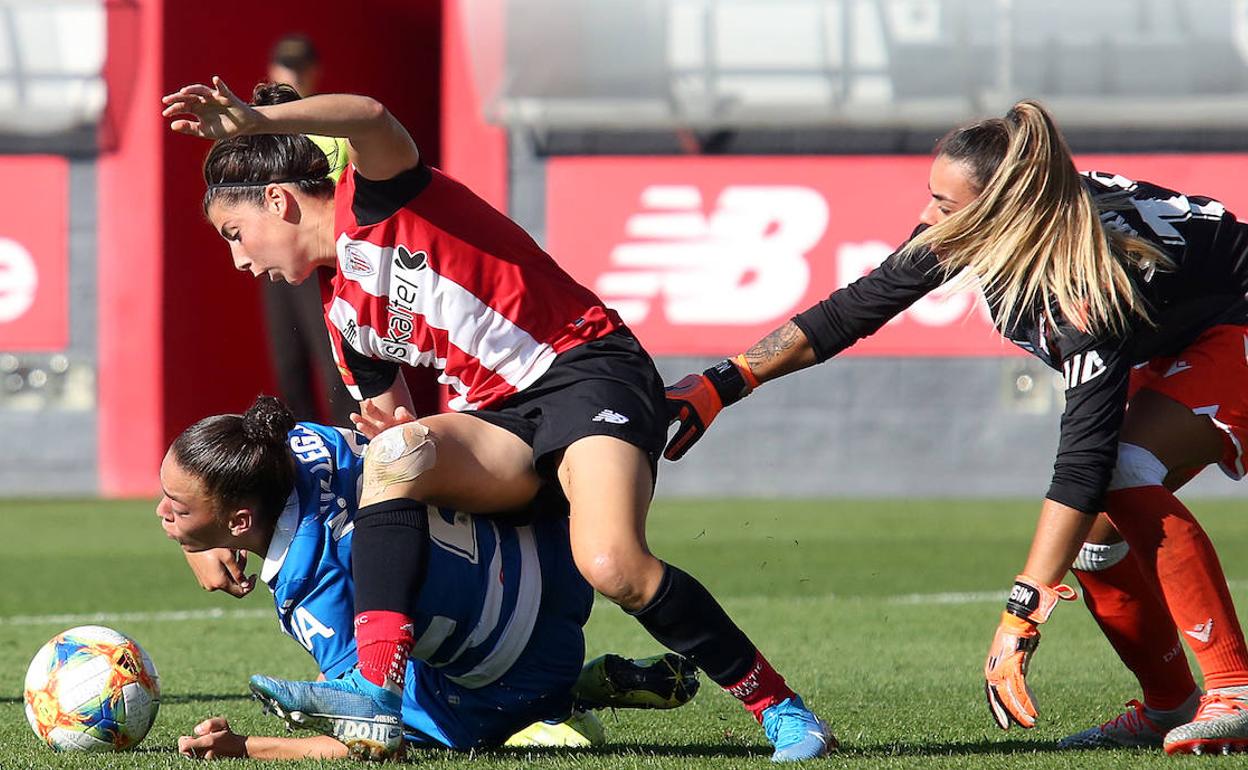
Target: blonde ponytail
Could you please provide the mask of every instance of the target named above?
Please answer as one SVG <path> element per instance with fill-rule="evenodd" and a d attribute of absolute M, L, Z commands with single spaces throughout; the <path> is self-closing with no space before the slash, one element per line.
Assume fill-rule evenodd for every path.
<path fill-rule="evenodd" d="M 938 146 L 937 154 L 970 164 L 972 181 L 982 188 L 976 200 L 912 239 L 905 251 L 910 254 L 926 247 L 937 253 L 950 274 L 960 274 L 953 285 L 962 289 L 978 283 L 994 308 L 997 327 L 1004 331 L 1026 312 L 1055 305 L 1064 319 L 1083 331 L 1111 333 L 1125 331 L 1134 315 L 1148 322 L 1148 310 L 1126 271 L 1126 263 L 1161 269 L 1172 267 L 1169 257 L 1143 238 L 1104 230 L 1097 205 L 1077 172 L 1064 139 L 1047 111 L 1035 101 L 1020 101 L 1003 120 L 988 121 L 950 133 Z M 958 133 L 972 130 L 997 132 L 1006 143 L 1003 156 L 989 177 L 975 172 L 985 166 L 981 158 L 961 157 Z"/>

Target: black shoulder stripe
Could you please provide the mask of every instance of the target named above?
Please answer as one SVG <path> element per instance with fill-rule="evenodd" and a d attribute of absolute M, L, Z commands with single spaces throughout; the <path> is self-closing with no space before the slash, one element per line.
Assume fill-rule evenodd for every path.
<path fill-rule="evenodd" d="M 367 357 L 345 343 L 342 347 L 345 363 L 354 377 L 362 398 L 370 398 L 387 390 L 398 375 L 400 364 L 397 362 Z"/>
<path fill-rule="evenodd" d="M 390 217 L 423 191 L 432 182 L 432 174 L 429 167 L 421 161 L 418 165 L 386 180 L 370 180 L 355 173 L 355 190 L 352 205 L 352 211 L 359 225 L 369 225 L 376 224 Z"/>

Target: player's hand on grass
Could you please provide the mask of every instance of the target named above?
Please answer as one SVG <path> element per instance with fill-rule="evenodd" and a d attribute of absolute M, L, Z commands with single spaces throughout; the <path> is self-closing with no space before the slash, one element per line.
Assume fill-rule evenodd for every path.
<path fill-rule="evenodd" d="M 758 383 L 743 361 L 727 359 L 699 374 L 689 374 L 673 385 L 667 387 L 665 392 L 669 411 L 669 422 L 678 424 L 677 429 L 665 448 L 664 455 L 668 460 L 677 461 L 698 441 L 721 410 L 749 394 Z"/>
<path fill-rule="evenodd" d="M 163 97 L 162 102 L 165 106 L 161 115 L 166 118 L 175 118 L 169 123 L 170 130 L 189 135 L 214 140 L 247 133 L 264 123 L 264 119 L 260 112 L 235 95 L 219 77 L 213 76 L 212 85 L 196 84 L 185 86 L 176 92 Z"/>
<path fill-rule="evenodd" d="M 1037 717 L 1035 701 L 1030 688 L 1025 681 L 1030 658 L 1039 644 L 1040 635 L 1036 625 L 1005 612 L 991 644 L 985 667 L 985 689 L 990 709 L 997 724 L 1001 729 L 1008 729 L 1012 723 L 1025 728 L 1033 727 Z"/>
<path fill-rule="evenodd" d="M 255 588 L 257 575 L 246 575 L 247 551 L 224 548 L 217 548 L 197 552 L 185 551 L 185 557 L 199 585 L 206 591 L 222 591 L 238 598 L 244 597 Z"/>
<path fill-rule="evenodd" d="M 1026 681 L 1030 660 L 1040 641 L 1039 624 L 1046 621 L 1058 601 L 1075 599 L 1075 591 L 1066 585 L 1050 587 L 1021 574 L 1016 581 L 989 650 L 984 670 L 986 695 L 991 713 L 998 726 L 1004 730 L 1014 723 L 1024 728 L 1034 727 L 1038 716 L 1036 701 Z"/>
<path fill-rule="evenodd" d="M 189 758 L 210 760 L 224 758 L 247 758 L 246 736 L 235 734 L 231 729 L 226 719 L 222 717 L 211 717 L 194 726 L 192 736 L 181 736 L 178 740 L 178 752 Z"/>
<path fill-rule="evenodd" d="M 351 420 L 357 430 L 371 440 L 388 428 L 415 421 L 416 417 L 404 407 L 400 406 L 392 413 L 376 405 L 372 399 L 365 399 L 361 404 L 361 411 L 350 415 Z"/>

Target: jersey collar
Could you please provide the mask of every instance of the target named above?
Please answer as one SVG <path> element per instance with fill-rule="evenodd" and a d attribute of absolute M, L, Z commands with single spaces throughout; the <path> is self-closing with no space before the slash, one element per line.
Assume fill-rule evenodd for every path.
<path fill-rule="evenodd" d="M 288 552 L 290 544 L 298 526 L 299 498 L 296 490 L 291 493 L 278 520 L 265 557 L 260 576 L 262 580 L 272 588 L 272 584 L 279 572 Z"/>

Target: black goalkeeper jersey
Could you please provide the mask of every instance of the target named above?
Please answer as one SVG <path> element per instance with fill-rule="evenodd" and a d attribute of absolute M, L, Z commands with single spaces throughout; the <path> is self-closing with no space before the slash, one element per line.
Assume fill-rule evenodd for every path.
<path fill-rule="evenodd" d="M 1126 333 L 1115 335 L 1082 333 L 1053 310 L 1049 311 L 1056 330 L 1042 322 L 1040 312 L 1025 313 L 1004 332 L 1006 337 L 1064 375 L 1066 402 L 1048 498 L 1087 513 L 1099 512 L 1114 468 L 1131 367 L 1154 358 L 1178 354 L 1207 328 L 1221 323 L 1248 324 L 1248 224 L 1241 223 L 1215 199 L 1185 195 L 1145 182 L 1136 182 L 1111 174 L 1090 172 L 1083 179 L 1101 207 L 1105 227 L 1135 233 L 1160 247 L 1176 261 L 1175 271 L 1146 274 L 1133 267 L 1127 270 L 1149 307 L 1154 326 L 1137 319 Z M 895 252 L 875 270 L 792 319 L 808 338 L 818 360 L 826 360 L 873 332 L 950 277 L 933 254 L 926 249 L 905 260 Z"/>

